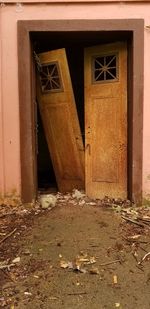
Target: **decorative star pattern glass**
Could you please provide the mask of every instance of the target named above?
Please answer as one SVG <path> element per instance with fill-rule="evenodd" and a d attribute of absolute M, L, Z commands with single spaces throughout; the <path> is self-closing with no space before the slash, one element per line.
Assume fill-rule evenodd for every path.
<path fill-rule="evenodd" d="M 117 59 L 117 55 L 108 55 L 106 56 L 99 56 L 94 58 L 94 73 L 93 75 L 94 83 L 99 82 L 115 81 L 118 80 Z"/>
<path fill-rule="evenodd" d="M 43 93 L 48 92 L 60 91 L 62 88 L 59 71 L 58 64 L 56 63 L 52 63 L 50 64 L 42 65 L 42 69 L 40 73 L 40 78 L 42 91 Z"/>

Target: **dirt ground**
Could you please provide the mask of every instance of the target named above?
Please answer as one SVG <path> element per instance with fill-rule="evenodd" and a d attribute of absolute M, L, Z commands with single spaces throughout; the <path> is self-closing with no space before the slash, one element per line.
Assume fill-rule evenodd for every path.
<path fill-rule="evenodd" d="M 144 208 L 138 209 L 133 206 L 120 202 L 103 201 L 103 203 L 83 200 L 67 199 L 60 197 L 54 208 L 41 209 L 39 205 L 26 209 L 23 205 L 19 208 L 1 205 L 0 210 L 0 289 L 0 308 L 39 309 L 73 309 L 77 308 L 84 309 L 111 309 L 115 308 L 126 309 L 150 309 L 150 232 L 150 208 Z"/>

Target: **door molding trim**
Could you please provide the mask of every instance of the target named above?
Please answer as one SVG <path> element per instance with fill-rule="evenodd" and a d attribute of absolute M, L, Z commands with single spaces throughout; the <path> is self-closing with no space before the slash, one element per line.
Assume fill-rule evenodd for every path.
<path fill-rule="evenodd" d="M 144 79 L 143 75 L 144 67 L 144 19 L 115 19 L 103 20 L 90 20 L 85 20 L 21 20 L 17 22 L 18 32 L 18 64 L 19 86 L 20 129 L 20 146 L 21 168 L 21 198 L 23 202 L 32 202 L 36 197 L 36 174 L 35 139 L 34 102 L 34 94 L 33 67 L 32 55 L 30 37 L 30 32 L 38 31 L 67 32 L 68 30 L 74 32 L 93 31 L 97 32 L 106 31 L 131 31 L 133 36 L 132 45 L 132 49 L 129 50 L 129 60 L 132 67 L 130 71 L 130 82 L 128 86 L 128 91 L 131 95 L 128 99 L 128 124 L 129 128 L 128 157 L 129 164 L 128 173 L 128 195 L 131 200 L 137 203 L 140 203 L 142 199 L 142 172 L 143 150 L 143 87 Z"/>

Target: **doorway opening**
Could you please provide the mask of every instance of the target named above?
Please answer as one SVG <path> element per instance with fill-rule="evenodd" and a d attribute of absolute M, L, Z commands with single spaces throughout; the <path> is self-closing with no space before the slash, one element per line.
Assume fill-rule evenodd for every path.
<path fill-rule="evenodd" d="M 111 43 L 119 41 L 127 42 L 128 50 L 128 198 L 136 202 L 141 202 L 142 182 L 142 118 L 143 110 L 142 106 L 143 67 L 143 52 L 144 24 L 143 20 L 134 20 L 82 20 L 79 22 L 78 20 L 46 21 L 18 21 L 18 49 L 19 73 L 20 118 L 21 170 L 21 195 L 23 201 L 31 201 L 35 199 L 37 194 L 37 163 L 35 139 L 35 112 L 34 108 L 35 96 L 35 69 L 33 63 L 33 51 L 35 48 L 37 53 L 43 52 L 60 48 L 65 48 L 68 54 L 68 60 L 70 54 L 70 62 L 69 67 L 76 99 L 79 105 L 78 113 L 84 114 L 84 105 L 80 101 L 84 101 L 84 97 L 75 90 L 76 86 L 74 81 L 79 71 L 75 69 L 74 61 L 78 52 L 83 53 L 83 48 L 97 45 Z M 79 115 L 79 119 L 83 136 L 84 138 L 84 117 Z M 83 84 L 82 80 L 82 87 L 78 87 L 82 94 Z M 132 77 L 136 75 L 136 80 Z M 28 163 L 26 159 L 28 156 Z"/>
<path fill-rule="evenodd" d="M 84 109 L 85 105 L 84 92 L 84 51 L 86 47 L 88 47 L 105 44 L 110 44 L 117 41 L 122 42 L 126 42 L 130 48 L 132 40 L 132 32 L 123 32 L 115 31 L 113 32 L 108 32 L 106 33 L 102 32 L 98 34 L 96 33 L 88 33 L 88 37 L 85 32 L 78 34 L 70 35 L 70 33 L 51 33 L 47 32 L 43 33 L 39 32 L 30 33 L 30 37 L 33 49 L 37 54 L 47 52 L 58 49 L 65 48 L 71 79 L 75 100 L 81 131 L 83 142 L 85 145 L 85 122 L 84 124 L 85 116 L 84 118 L 85 113 Z M 40 113 L 38 113 L 38 149 L 37 164 L 38 186 L 38 191 L 44 191 L 49 192 L 54 191 L 58 189 L 55 173 L 48 149 L 43 128 L 41 120 Z"/>

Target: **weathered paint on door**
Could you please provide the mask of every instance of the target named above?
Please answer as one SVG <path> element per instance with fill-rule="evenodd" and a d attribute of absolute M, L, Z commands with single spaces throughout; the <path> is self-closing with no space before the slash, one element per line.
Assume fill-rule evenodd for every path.
<path fill-rule="evenodd" d="M 116 42 L 116 43 L 86 48 L 85 51 L 85 61 L 84 65 L 85 75 L 85 129 L 86 135 L 85 158 L 85 168 L 86 192 L 88 196 L 96 198 L 102 198 L 106 195 L 112 197 L 127 198 L 127 48 L 125 42 Z"/>
<path fill-rule="evenodd" d="M 37 78 L 37 98 L 44 127 L 47 141 L 52 162 L 54 169 L 59 190 L 63 192 L 69 191 L 74 188 L 83 189 L 84 187 L 84 149 L 79 124 L 75 102 L 68 65 L 66 56 L 65 49 L 59 49 L 39 54 L 39 58 L 42 65 L 42 69 Z"/>

